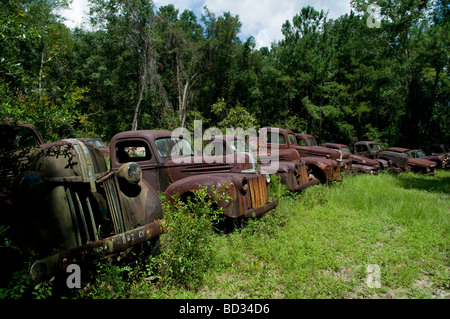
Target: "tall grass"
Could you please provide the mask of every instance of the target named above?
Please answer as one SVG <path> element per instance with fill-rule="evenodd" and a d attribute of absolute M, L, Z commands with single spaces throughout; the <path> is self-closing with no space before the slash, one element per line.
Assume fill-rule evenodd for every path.
<path fill-rule="evenodd" d="M 450 196 L 447 191 L 449 172 L 440 172 L 434 177 L 427 177 L 414 174 L 407 174 L 396 176 L 385 174 L 378 176 L 361 175 L 330 187 L 318 186 L 306 189 L 301 195 L 289 195 L 283 198 L 278 208 L 260 219 L 252 222 L 238 233 L 216 238 L 217 256 L 219 267 L 210 271 L 207 282 L 199 295 L 193 294 L 189 297 L 254 298 L 429 298 L 441 297 L 449 293 L 450 278 L 448 257 Z M 368 276 L 367 270 L 369 265 L 377 265 L 380 269 L 381 288 L 369 288 L 366 283 Z"/>
<path fill-rule="evenodd" d="M 450 294 L 449 234 L 450 230 L 450 171 L 438 171 L 436 176 L 425 176 L 411 173 L 398 175 L 382 174 L 378 176 L 360 175 L 345 179 L 328 187 L 319 185 L 306 189 L 300 194 L 290 193 L 274 179 L 271 191 L 281 198 L 278 207 L 260 218 L 250 220 L 246 226 L 229 233 L 212 233 L 208 219 L 198 205 L 198 223 L 182 209 L 169 216 L 174 231 L 161 235 L 163 255 L 160 259 L 148 259 L 136 267 L 129 265 L 122 266 L 108 265 L 99 270 L 99 277 L 86 285 L 78 297 L 99 298 L 314 298 L 442 298 Z M 368 285 L 371 274 L 367 271 L 373 264 L 380 270 L 379 287 Z M 177 222 L 189 224 L 188 230 Z"/>

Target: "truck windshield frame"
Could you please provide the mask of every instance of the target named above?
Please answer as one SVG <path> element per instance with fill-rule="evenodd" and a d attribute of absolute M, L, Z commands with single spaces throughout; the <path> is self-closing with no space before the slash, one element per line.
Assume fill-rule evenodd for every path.
<path fill-rule="evenodd" d="M 155 140 L 155 145 L 159 155 L 163 158 L 185 156 L 194 156 L 194 152 L 190 143 L 190 142 L 184 139 L 168 137 L 162 137 L 164 138 L 159 138 Z"/>
<path fill-rule="evenodd" d="M 294 134 L 289 133 L 288 136 L 288 138 L 289 144 L 296 145 L 297 145 L 297 140 Z"/>
<path fill-rule="evenodd" d="M 239 139 L 233 139 L 230 144 L 231 147 L 235 153 L 241 153 L 250 152 L 250 145 L 243 140 Z"/>
<path fill-rule="evenodd" d="M 315 138 L 308 138 L 308 142 L 310 146 L 318 146 L 317 142 L 316 142 Z"/>

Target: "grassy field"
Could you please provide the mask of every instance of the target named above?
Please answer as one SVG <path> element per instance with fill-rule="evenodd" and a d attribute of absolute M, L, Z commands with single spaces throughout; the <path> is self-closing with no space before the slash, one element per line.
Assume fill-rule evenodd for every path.
<path fill-rule="evenodd" d="M 130 276 L 130 267 L 107 269 L 108 278 L 98 277 L 97 282 L 84 288 L 81 297 L 96 298 L 243 298 L 290 299 L 307 298 L 444 298 L 450 294 L 449 234 L 450 228 L 450 172 L 438 171 L 436 176 L 430 177 L 411 173 L 398 175 L 383 174 L 379 176 L 357 175 L 329 187 L 317 186 L 308 189 L 301 194 L 284 194 L 277 209 L 230 234 L 214 234 L 210 255 L 211 264 L 203 274 L 201 284 L 193 288 L 166 279 L 153 280 L 146 275 Z M 114 273 L 122 277 L 125 271 L 128 279 L 124 281 L 111 279 Z M 164 234 L 161 239 L 164 248 Z"/>

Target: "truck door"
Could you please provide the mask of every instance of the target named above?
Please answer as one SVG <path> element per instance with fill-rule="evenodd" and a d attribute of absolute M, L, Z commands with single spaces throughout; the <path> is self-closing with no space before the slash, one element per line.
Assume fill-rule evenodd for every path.
<path fill-rule="evenodd" d="M 358 144 L 356 145 L 355 146 L 355 154 L 362 156 L 363 156 L 374 159 L 374 157 L 369 150 L 369 149 L 368 145 L 364 144 Z"/>

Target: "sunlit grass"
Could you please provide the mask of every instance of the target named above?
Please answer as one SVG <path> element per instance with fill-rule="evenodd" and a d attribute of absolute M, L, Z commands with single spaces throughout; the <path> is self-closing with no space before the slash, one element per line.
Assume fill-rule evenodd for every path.
<path fill-rule="evenodd" d="M 301 194 L 288 194 L 282 197 L 277 209 L 256 220 L 250 221 L 247 226 L 230 234 L 216 234 L 213 243 L 214 260 L 205 275 L 203 283 L 198 289 L 191 289 L 161 280 L 153 282 L 143 279 L 132 283 L 132 288 L 127 290 L 127 298 L 295 298 L 442 298 L 450 293 L 449 261 L 448 257 L 450 200 L 449 185 L 450 172 L 438 171 L 436 176 L 431 177 L 414 174 L 391 175 L 386 173 L 379 176 L 359 175 L 330 186 L 315 186 L 307 189 Z M 381 288 L 372 288 L 367 285 L 369 264 L 379 266 Z"/>
<path fill-rule="evenodd" d="M 372 176 L 364 175 L 346 179 L 343 183 L 334 185 L 330 188 L 319 186 L 310 188 L 299 196 L 283 198 L 277 210 L 245 228 L 241 232 L 217 239 L 218 259 L 219 266 L 211 271 L 208 284 L 202 290 L 202 297 L 245 298 L 313 298 L 438 297 L 448 292 L 449 278 L 448 250 L 450 201 L 445 180 L 450 176 L 449 172 L 438 172 L 436 177 L 427 177 L 414 174 Z M 367 267 L 372 264 L 379 265 L 381 272 L 381 288 L 367 288 Z M 413 184 L 415 180 L 426 181 L 437 179 L 437 184 L 431 184 L 429 190 L 404 186 Z"/>

